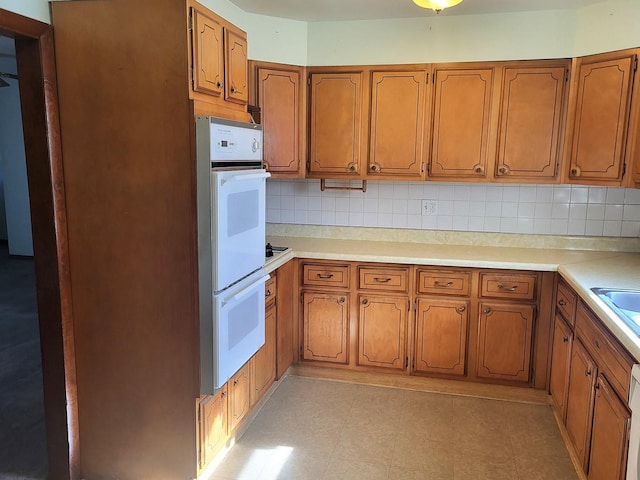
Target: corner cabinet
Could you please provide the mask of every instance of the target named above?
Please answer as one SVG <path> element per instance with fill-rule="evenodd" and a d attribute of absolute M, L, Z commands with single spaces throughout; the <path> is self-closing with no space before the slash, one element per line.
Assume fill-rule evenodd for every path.
<path fill-rule="evenodd" d="M 634 77 L 637 69 L 637 49 L 583 57 L 574 60 L 575 77 L 572 86 L 572 94 L 571 115 L 568 127 L 568 142 L 565 180 L 568 182 L 620 186 L 624 177 L 627 160 L 626 151 Z"/>

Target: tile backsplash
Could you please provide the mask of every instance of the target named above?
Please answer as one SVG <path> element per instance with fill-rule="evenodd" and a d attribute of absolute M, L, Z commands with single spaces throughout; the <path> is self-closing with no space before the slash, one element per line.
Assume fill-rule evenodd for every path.
<path fill-rule="evenodd" d="M 609 237 L 640 237 L 640 189 L 562 185 L 432 183 L 428 182 L 391 182 L 369 181 L 366 192 L 355 190 L 320 190 L 320 180 L 281 180 L 269 179 L 267 183 L 267 222 L 314 225 L 401 228 L 432 230 L 463 231 Z M 361 182 L 327 181 L 327 185 L 360 187 Z"/>

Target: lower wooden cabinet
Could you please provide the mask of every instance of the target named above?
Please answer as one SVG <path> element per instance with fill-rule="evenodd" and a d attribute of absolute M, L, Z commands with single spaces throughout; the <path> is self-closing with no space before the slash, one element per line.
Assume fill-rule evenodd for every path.
<path fill-rule="evenodd" d="M 568 389 L 569 372 L 573 340 L 573 333 L 560 314 L 555 314 L 554 330 L 552 344 L 552 360 L 550 376 L 550 392 L 554 402 L 564 421 L 566 415 L 566 400 Z"/>
<path fill-rule="evenodd" d="M 229 380 L 227 384 L 229 400 L 228 414 L 229 420 L 229 430 L 231 431 L 235 429 L 249 411 L 251 406 L 250 399 L 250 371 L 248 362 Z"/>
<path fill-rule="evenodd" d="M 358 365 L 383 367 L 395 369 L 405 369 L 407 359 L 406 348 L 407 336 L 408 298 L 400 297 L 367 294 L 359 296 L 358 333 L 359 337 L 358 348 Z"/>
<path fill-rule="evenodd" d="M 263 396 L 275 380 L 276 374 L 276 309 L 275 304 L 271 304 L 265 311 L 265 343 L 250 360 L 250 406 L 255 405 L 259 399 Z"/>
<path fill-rule="evenodd" d="M 574 342 L 571 358 L 567 403 L 566 428 L 572 443 L 585 472 L 588 466 L 594 396 L 594 389 L 597 376 L 597 366 L 579 339 Z"/>
<path fill-rule="evenodd" d="M 227 410 L 228 406 L 228 400 L 227 389 L 226 386 L 214 395 L 206 395 L 200 398 L 198 405 L 198 470 L 201 470 L 209 464 L 214 457 L 222 448 L 225 444 L 228 432 Z"/>
<path fill-rule="evenodd" d="M 630 415 L 625 405 L 621 402 L 604 376 L 600 375 L 597 380 L 596 387 L 591 444 L 591 452 L 588 471 L 588 480 L 620 480 L 624 478 L 628 444 L 628 434 Z"/>
<path fill-rule="evenodd" d="M 466 350 L 469 320 L 469 302 L 465 300 L 448 300 L 420 298 L 417 302 L 416 317 L 415 347 L 413 369 L 417 372 L 446 374 L 451 375 L 464 376 L 466 372 Z"/>
<path fill-rule="evenodd" d="M 303 337 L 303 351 L 302 356 L 304 360 L 313 360 L 341 364 L 347 364 L 349 359 L 348 354 L 348 342 L 350 297 L 347 292 L 321 292 L 305 291 L 302 295 Z"/>
<path fill-rule="evenodd" d="M 535 309 L 533 305 L 525 305 L 506 303 L 495 303 L 481 302 L 479 306 L 480 311 L 478 329 L 477 375 L 481 378 L 498 379 L 519 382 L 529 382 L 531 374 L 531 359 L 534 316 Z"/>

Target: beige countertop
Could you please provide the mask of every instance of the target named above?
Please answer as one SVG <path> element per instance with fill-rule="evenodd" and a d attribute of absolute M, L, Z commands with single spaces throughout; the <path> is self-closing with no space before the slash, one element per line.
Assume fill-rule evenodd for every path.
<path fill-rule="evenodd" d="M 273 257 L 264 267 L 269 273 L 294 257 L 316 259 L 482 268 L 494 268 L 559 272 L 635 358 L 640 360 L 640 339 L 590 289 L 596 287 L 640 290 L 640 245 L 637 239 L 623 239 L 619 242 L 613 242 L 609 239 L 594 239 L 590 242 L 582 238 L 572 243 L 564 238 L 537 238 L 533 235 L 530 242 L 520 236 L 476 234 L 472 237 L 451 232 L 447 235 L 441 232 L 435 237 L 421 237 L 421 233 L 413 235 L 411 231 L 399 238 L 394 238 L 397 231 L 390 233 L 383 229 L 338 229 L 302 226 L 298 228 L 271 226 L 268 230 L 267 240 L 274 246 L 286 246 L 290 249 Z M 580 249 L 566 248 L 576 244 Z M 400 241 L 406 237 L 411 241 Z"/>

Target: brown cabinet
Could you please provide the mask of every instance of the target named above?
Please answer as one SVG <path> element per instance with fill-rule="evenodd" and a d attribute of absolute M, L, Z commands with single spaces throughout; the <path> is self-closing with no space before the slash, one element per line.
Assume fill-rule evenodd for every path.
<path fill-rule="evenodd" d="M 444 64 L 434 67 L 434 83 L 431 149 L 429 177 L 454 179 L 471 178 L 482 179 L 486 178 L 490 155 L 491 110 L 495 69 L 488 65 L 464 65 L 466 64 L 448 65 Z"/>
<path fill-rule="evenodd" d="M 303 359 L 342 364 L 347 364 L 349 360 L 348 353 L 349 309 L 349 292 L 325 292 L 305 291 L 302 295 L 303 333 Z"/>
<path fill-rule="evenodd" d="M 625 148 L 628 134 L 633 80 L 637 61 L 637 54 L 634 49 L 617 52 L 588 56 L 574 59 L 574 67 L 575 77 L 572 86 L 572 97 L 566 162 L 568 169 L 565 176 L 565 181 L 580 183 L 595 183 L 605 185 L 621 185 L 625 167 Z"/>
<path fill-rule="evenodd" d="M 367 174 L 370 179 L 389 177 L 400 179 L 423 179 L 425 170 L 424 147 L 424 139 L 427 131 L 425 127 L 425 114 L 427 83 L 427 73 L 425 69 L 405 71 L 382 71 L 374 70 L 371 74 L 371 98 L 368 165 Z"/>
<path fill-rule="evenodd" d="M 198 100 L 209 101 L 206 96 L 212 96 L 229 106 L 228 102 L 238 105 L 233 108 L 245 111 L 248 100 L 248 66 L 246 33 L 231 24 L 196 2 L 191 2 L 191 67 L 192 91 L 206 95 L 205 97 L 195 96 Z"/>
<path fill-rule="evenodd" d="M 594 390 L 597 374 L 597 367 L 579 339 L 573 345 L 571 360 L 567 401 L 566 424 L 567 431 L 583 468 L 586 473 L 589 459 L 589 447 L 591 439 L 591 430 L 593 410 Z"/>
<path fill-rule="evenodd" d="M 309 81 L 310 110 L 309 123 L 309 154 L 307 168 L 307 176 L 313 178 L 339 177 L 348 178 L 360 178 L 363 174 L 362 166 L 367 153 L 366 106 L 364 102 L 365 80 L 363 71 L 348 71 L 350 72 L 311 73 Z"/>
<path fill-rule="evenodd" d="M 465 299 L 458 300 L 433 298 L 421 298 L 417 300 L 416 317 L 415 347 L 413 367 L 416 372 L 433 373 L 461 376 L 466 375 L 466 351 L 468 331 L 470 303 Z"/>
<path fill-rule="evenodd" d="M 228 413 L 229 429 L 230 432 L 236 429 L 236 428 L 249 411 L 251 406 L 250 383 L 250 365 L 248 361 L 227 383 L 229 399 Z"/>
<path fill-rule="evenodd" d="M 265 311 L 265 343 L 250 360 L 250 375 L 251 385 L 250 389 L 251 393 L 250 402 L 251 406 L 255 405 L 273 383 L 276 377 L 276 310 L 275 303 L 272 301 Z"/>
<path fill-rule="evenodd" d="M 497 155 L 494 174 L 496 178 L 504 179 L 511 178 L 518 181 L 531 180 L 539 182 L 556 180 L 561 158 L 561 129 L 565 113 L 568 74 L 570 63 L 563 60 L 557 62 L 522 62 L 516 65 L 505 67 L 503 71 Z"/>
<path fill-rule="evenodd" d="M 555 319 L 552 343 L 552 359 L 550 375 L 550 392 L 553 400 L 563 420 L 566 415 L 566 401 L 568 390 L 568 385 L 573 339 L 573 332 L 561 315 L 556 314 Z"/>
<path fill-rule="evenodd" d="M 199 399 L 197 412 L 198 418 L 198 470 L 199 472 L 206 467 L 225 444 L 227 437 L 228 429 L 227 414 L 228 400 L 226 384 L 221 390 L 214 395 L 204 395 Z"/>
<path fill-rule="evenodd" d="M 623 480 L 625 472 L 626 461 L 628 446 L 628 433 L 630 417 L 629 411 L 621 400 L 616 395 L 604 376 L 599 375 L 596 386 L 591 443 L 591 453 L 589 462 L 588 475 L 588 480 Z"/>
<path fill-rule="evenodd" d="M 304 150 L 303 140 L 304 124 L 304 95 L 303 68 L 289 65 L 273 64 L 262 62 L 250 62 L 252 71 L 252 77 L 254 84 L 252 90 L 255 94 L 255 102 L 260 108 L 261 123 L 263 127 L 263 155 L 265 166 L 274 178 L 281 178 L 302 177 L 304 173 L 304 162 L 303 158 Z"/>
<path fill-rule="evenodd" d="M 406 363 L 407 323 L 409 301 L 407 297 L 397 297 L 378 294 L 360 294 L 359 299 L 358 332 L 359 339 L 358 348 L 358 365 L 383 367 L 402 370 L 407 367 Z"/>
<path fill-rule="evenodd" d="M 507 303 L 481 302 L 479 306 L 480 312 L 478 329 L 477 374 L 479 378 L 489 378 L 507 380 L 517 382 L 529 382 L 531 374 L 531 359 L 534 316 L 535 309 L 533 305 L 526 305 Z"/>
<path fill-rule="evenodd" d="M 279 379 L 296 360 L 294 353 L 294 345 L 296 345 L 297 335 L 297 328 L 298 323 L 296 318 L 298 301 L 297 300 L 297 260 L 290 260 L 276 270 L 276 276 L 278 288 L 276 307 L 276 379 Z"/>

